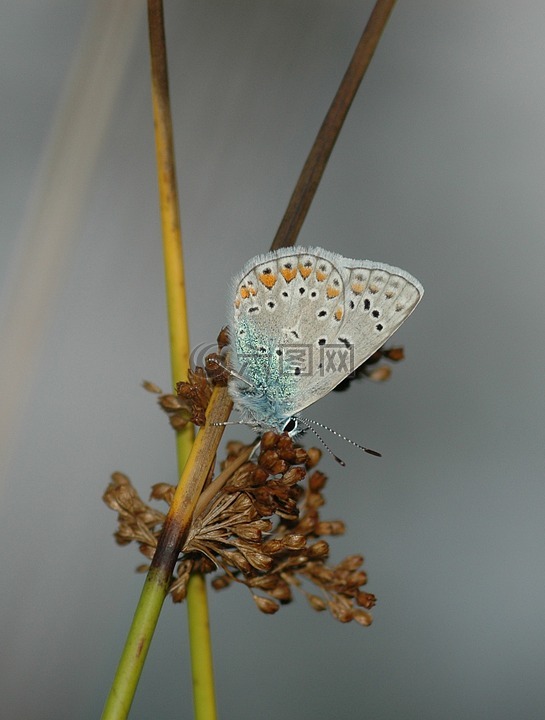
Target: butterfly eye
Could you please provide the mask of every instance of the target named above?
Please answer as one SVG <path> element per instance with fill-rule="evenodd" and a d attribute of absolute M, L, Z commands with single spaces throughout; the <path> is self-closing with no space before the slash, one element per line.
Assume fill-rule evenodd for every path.
<path fill-rule="evenodd" d="M 290 436 L 294 435 L 297 431 L 298 425 L 296 419 L 291 416 L 286 422 L 283 428 L 282 427 L 282 432 L 288 433 Z"/>

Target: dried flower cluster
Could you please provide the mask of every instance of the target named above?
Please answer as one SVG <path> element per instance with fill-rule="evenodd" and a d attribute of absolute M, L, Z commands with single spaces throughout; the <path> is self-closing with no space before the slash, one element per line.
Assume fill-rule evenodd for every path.
<path fill-rule="evenodd" d="M 194 370 L 189 370 L 189 378 L 187 383 L 178 383 L 177 394 L 166 394 L 156 385 L 148 381 L 143 381 L 143 387 L 149 392 L 159 395 L 158 402 L 160 406 L 168 415 L 171 426 L 176 430 L 180 430 L 190 422 L 201 427 L 205 422 L 205 409 L 210 398 L 211 390 L 205 373 L 202 368 L 198 367 Z"/>
<path fill-rule="evenodd" d="M 220 571 L 211 582 L 217 590 L 237 582 L 248 586 L 260 611 L 271 614 L 292 600 L 294 588 L 301 591 L 315 610 L 329 610 L 335 618 L 343 622 L 354 621 L 367 626 L 372 621 L 368 610 L 375 604 L 375 597 L 361 589 L 368 579 L 361 567 L 364 559 L 359 555 L 349 556 L 337 565 L 328 565 L 329 546 L 323 537 L 344 534 L 344 522 L 321 520 L 319 510 L 325 501 L 322 492 L 327 479 L 321 472 L 314 470 L 304 486 L 300 483 L 319 460 L 320 451 L 316 449 L 304 450 L 296 446 L 288 436 L 268 433 L 263 436 L 258 460 L 244 463 L 193 521 L 170 589 L 173 599 L 178 602 L 184 599 L 190 573 Z M 104 496 L 105 503 L 118 513 L 119 527 L 115 535 L 118 543 L 138 542 L 142 553 L 149 558 L 153 556 L 165 515 L 143 502 L 127 477 L 115 472 Z M 171 502 L 174 486 L 162 483 L 152 487 L 152 498 Z M 227 466 L 246 448 L 239 443 L 229 443 Z"/>
<path fill-rule="evenodd" d="M 185 597 L 191 572 L 216 573 L 211 584 L 218 590 L 236 583 L 246 585 L 260 611 L 270 614 L 292 601 L 294 589 L 304 594 L 312 608 L 318 611 L 327 610 L 340 622 L 354 621 L 365 626 L 371 623 L 370 609 L 375 605 L 375 597 L 361 589 L 367 582 L 362 555 L 351 555 L 336 565 L 328 564 L 329 546 L 324 538 L 345 533 L 344 522 L 321 520 L 320 510 L 324 503 L 325 475 L 314 469 L 322 454 L 317 448 L 306 450 L 295 445 L 290 437 L 269 432 L 262 436 L 258 458 L 241 463 L 242 455 L 249 448 L 234 441 L 227 445 L 228 456 L 223 464 L 222 477 L 228 476 L 226 482 L 212 485 L 213 497 L 198 504 L 182 550 L 170 589 L 174 602 L 181 602 Z M 104 502 L 118 513 L 118 529 L 114 536 L 119 544 L 138 543 L 141 551 L 149 560 L 153 557 L 166 515 L 143 502 L 127 477 L 117 471 L 104 495 Z M 221 356 L 210 355 L 206 360 L 206 372 L 198 367 L 190 373 L 188 381 L 177 385 L 177 395 L 165 394 L 151 382 L 143 383 L 146 390 L 160 395 L 159 404 L 168 415 L 173 428 L 179 429 L 188 422 L 203 425 L 213 382 L 226 382 Z M 401 347 L 386 351 L 380 350 L 362 366 L 361 373 L 376 380 L 386 379 L 385 366 L 373 370 L 365 366 L 376 364 L 383 356 L 395 362 L 404 356 Z M 152 487 L 151 498 L 171 504 L 176 489 L 171 485 L 160 483 Z M 220 335 L 220 350 L 227 340 Z M 148 565 L 138 568 L 144 572 Z"/>

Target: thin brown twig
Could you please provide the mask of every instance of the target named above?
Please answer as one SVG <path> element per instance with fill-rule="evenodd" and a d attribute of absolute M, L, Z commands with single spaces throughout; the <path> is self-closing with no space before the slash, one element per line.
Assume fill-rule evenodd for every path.
<path fill-rule="evenodd" d="M 369 65 L 393 8 L 396 0 L 377 0 L 374 8 L 335 96 L 317 135 L 300 175 L 272 244 L 271 250 L 294 245 L 306 216 L 340 131 L 362 79 Z"/>

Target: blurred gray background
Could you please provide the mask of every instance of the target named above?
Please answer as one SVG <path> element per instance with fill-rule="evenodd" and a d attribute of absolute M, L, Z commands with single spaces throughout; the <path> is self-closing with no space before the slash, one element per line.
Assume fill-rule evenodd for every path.
<path fill-rule="evenodd" d="M 302 597 L 273 617 L 260 614 L 243 587 L 209 595 L 220 715 L 223 719 L 434 718 L 541 718 L 545 712 L 544 359 L 543 279 L 545 270 L 545 6 L 536 0 L 514 2 L 414 0 L 397 5 L 346 123 L 300 238 L 300 244 L 316 244 L 347 256 L 389 262 L 417 275 L 427 290 L 423 302 L 395 338 L 407 353 L 387 384 L 363 382 L 323 399 L 307 414 L 384 453 L 379 461 L 332 437 L 331 445 L 348 463 L 344 471 L 326 456 L 321 467 L 330 477 L 325 517 L 345 519 L 349 532 L 331 543 L 334 562 L 355 551 L 365 554 L 369 590 L 379 597 L 372 628 L 344 625 L 311 610 Z M 174 441 L 165 418 L 139 383 L 147 378 L 168 389 L 169 370 L 144 3 L 27 0 L 3 4 L 0 28 L 0 128 L 2 221 L 0 247 L 1 496 L 0 511 L 1 705 L 10 718 L 92 718 L 99 717 L 142 584 L 137 550 L 114 545 L 115 515 L 100 502 L 112 470 L 126 471 L 145 498 L 151 483 L 176 480 Z M 212 343 L 225 318 L 228 282 L 251 256 L 268 248 L 303 162 L 373 5 L 363 0 L 168 1 L 165 5 L 192 344 Z M 133 707 L 133 718 L 192 717 L 185 607 L 166 602 Z M 228 435 L 250 441 L 252 431 L 238 427 Z"/>

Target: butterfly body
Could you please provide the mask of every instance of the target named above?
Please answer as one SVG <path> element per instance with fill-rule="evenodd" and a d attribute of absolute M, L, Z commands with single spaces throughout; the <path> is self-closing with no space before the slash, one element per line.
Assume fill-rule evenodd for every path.
<path fill-rule="evenodd" d="M 320 248 L 285 248 L 252 259 L 234 279 L 229 315 L 230 341 L 229 364 L 233 373 L 229 382 L 229 390 L 242 421 L 262 432 L 267 430 L 297 432 L 295 421 L 299 412 L 325 395 L 349 375 L 381 346 L 413 311 L 424 293 L 421 284 L 406 271 L 382 263 L 349 259 Z"/>

